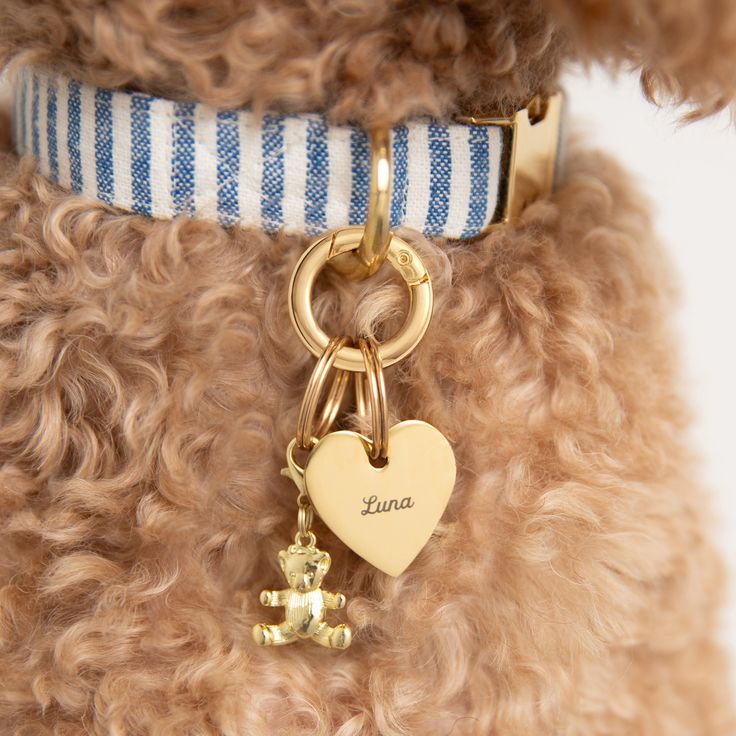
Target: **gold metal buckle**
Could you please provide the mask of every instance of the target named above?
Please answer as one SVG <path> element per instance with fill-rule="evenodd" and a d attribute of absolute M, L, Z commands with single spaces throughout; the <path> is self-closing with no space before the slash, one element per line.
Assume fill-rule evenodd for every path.
<path fill-rule="evenodd" d="M 558 147 L 559 143 L 562 102 L 563 94 L 559 92 L 545 99 L 537 96 L 525 108 L 518 111 L 510 118 L 472 117 L 459 118 L 463 122 L 478 125 L 495 125 L 504 128 L 504 150 L 509 151 L 505 197 L 500 198 L 503 203 L 494 216 L 494 222 L 506 222 L 519 215 L 524 208 L 535 199 L 549 195 L 553 188 Z"/>

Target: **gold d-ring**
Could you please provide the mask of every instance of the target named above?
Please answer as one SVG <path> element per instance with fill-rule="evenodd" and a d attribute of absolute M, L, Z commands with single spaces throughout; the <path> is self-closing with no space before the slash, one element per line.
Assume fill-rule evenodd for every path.
<path fill-rule="evenodd" d="M 390 219 L 390 211 L 392 172 L 390 134 L 386 128 L 376 128 L 371 131 L 371 170 L 370 191 L 366 222 L 360 245 L 355 251 L 345 254 L 331 262 L 332 267 L 346 277 L 354 279 L 364 279 L 375 273 L 386 259 L 391 240 Z"/>
<path fill-rule="evenodd" d="M 299 337 L 310 351 L 319 358 L 331 340 L 317 323 L 311 305 L 313 286 L 321 269 L 339 255 L 354 252 L 360 245 L 363 228 L 355 227 L 340 230 L 322 237 L 306 250 L 293 272 L 289 289 L 289 304 L 292 321 Z M 431 320 L 433 299 L 430 277 L 418 254 L 404 240 L 392 234 L 386 259 L 400 274 L 409 288 L 409 311 L 404 324 L 396 335 L 379 345 L 378 351 L 383 367 L 390 366 L 409 354 L 421 340 Z M 338 350 L 333 364 L 335 368 L 357 372 L 366 370 L 360 349 L 344 346 Z"/>

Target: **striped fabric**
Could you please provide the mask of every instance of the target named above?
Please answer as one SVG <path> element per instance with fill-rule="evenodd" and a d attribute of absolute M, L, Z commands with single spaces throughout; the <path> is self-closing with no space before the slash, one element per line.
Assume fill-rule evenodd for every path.
<path fill-rule="evenodd" d="M 21 71 L 15 89 L 14 132 L 17 152 L 36 156 L 40 172 L 64 188 L 96 198 L 121 209 L 158 218 L 171 218 L 182 214 L 220 222 L 224 225 L 254 226 L 271 233 L 281 231 L 317 235 L 334 228 L 366 222 L 370 181 L 370 147 L 368 133 L 359 127 L 330 125 L 320 114 L 269 114 L 260 119 L 247 110 L 219 111 L 198 103 L 171 101 L 136 92 L 100 89 L 35 68 Z M 502 181 L 503 139 L 501 127 L 419 120 L 391 130 L 393 170 L 391 209 L 391 227 L 407 226 L 433 237 L 468 238 L 479 234 L 496 216 Z"/>

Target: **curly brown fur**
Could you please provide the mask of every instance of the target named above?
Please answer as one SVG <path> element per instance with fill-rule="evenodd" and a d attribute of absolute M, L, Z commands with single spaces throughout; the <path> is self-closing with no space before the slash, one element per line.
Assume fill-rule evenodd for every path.
<path fill-rule="evenodd" d="M 691 120 L 706 116 L 732 105 L 736 96 L 736 5 L 730 0 L 588 0 L 570 3 L 564 0 L 546 0 L 563 22 L 566 34 L 570 36 L 574 59 L 588 61 L 595 59 L 640 69 L 642 88 L 651 101 L 679 104 L 693 103 L 695 107 L 684 117 Z"/>
<path fill-rule="evenodd" d="M 569 734 L 721 736 L 732 732 L 724 658 L 713 638 L 723 576 L 707 534 L 707 502 L 694 479 L 668 324 L 674 298 L 670 277 L 641 198 L 610 159 L 573 148 L 555 196 L 529 206 L 520 222 L 468 243 L 431 242 L 407 232 L 432 272 L 437 307 L 430 330 L 411 358 L 386 372 L 393 417 L 428 419 L 452 439 L 458 459 L 458 485 L 438 531 L 406 574 L 390 579 L 354 556 L 320 524 L 316 533 L 333 558 L 331 585 L 345 593 L 355 642 L 341 654 L 301 645 L 279 652 L 258 650 L 250 640 L 250 627 L 263 616 L 256 593 L 280 578 L 275 554 L 294 533 L 295 488 L 278 474 L 312 361 L 292 331 L 285 302 L 288 278 L 305 242 L 193 221 L 159 222 L 116 212 L 54 188 L 32 171 L 32 161 L 0 156 L 0 730 L 3 734 L 232 735 Z M 273 3 L 241 9 L 238 3 L 23 3 L 7 0 L 0 13 L 7 52 L 88 67 L 87 79 L 200 97 L 214 103 L 328 109 L 335 118 L 370 121 L 491 104 L 502 107 L 553 81 L 567 42 L 535 3 Z M 367 284 L 351 284 L 327 274 L 315 304 L 325 328 L 387 334 L 402 320 L 404 289 L 383 271 Z M 377 71 L 364 60 L 392 48 Z M 262 23 L 233 22 L 257 14 Z"/>
<path fill-rule="evenodd" d="M 302 243 L 193 222 L 162 223 L 118 214 L 54 191 L 28 168 L 7 162 L 2 205 L 2 457 L 3 560 L 2 621 L 4 695 L 0 718 L 12 731 L 33 722 L 75 733 L 84 721 L 98 734 L 291 733 L 389 734 L 498 733 L 725 734 L 723 663 L 711 639 L 721 577 L 701 528 L 703 499 L 691 481 L 682 430 L 686 414 L 674 393 L 670 338 L 664 325 L 672 303 L 646 215 L 617 167 L 600 157 L 578 155 L 555 199 L 529 207 L 519 228 L 505 228 L 471 245 L 415 242 L 433 273 L 437 304 L 433 327 L 410 361 L 388 373 L 394 415 L 423 417 L 439 426 L 455 444 L 461 474 L 448 513 L 420 559 L 400 579 L 389 579 L 353 556 L 322 528 L 317 531 L 334 558 L 332 583 L 347 594 L 356 643 L 338 660 L 308 648 L 277 654 L 253 650 L 248 627 L 261 614 L 255 593 L 278 577 L 275 554 L 294 529 L 293 487 L 277 476 L 311 360 L 291 333 L 285 299 L 287 281 Z M 401 288 L 392 281 L 349 289 L 335 278 L 317 302 L 328 328 L 346 327 L 355 308 L 357 329 L 369 329 L 400 302 Z M 242 589 L 242 611 L 232 603 Z"/>
<path fill-rule="evenodd" d="M 110 86 L 133 86 L 176 97 L 194 97 L 220 107 L 250 105 L 259 110 L 270 108 L 308 110 L 327 109 L 335 120 L 359 120 L 366 123 L 393 123 L 411 115 L 444 115 L 462 110 L 469 113 L 512 111 L 539 91 L 554 83 L 561 57 L 559 36 L 536 0 L 476 3 L 398 2 L 394 0 L 312 0 L 308 2 L 230 2 L 202 3 L 197 0 L 141 0 L 119 3 L 100 3 L 95 0 L 53 0 L 29 3 L 25 0 L 4 0 L 0 12 L 0 45 L 7 57 L 22 51 L 23 58 L 46 62 L 94 83 Z"/>
<path fill-rule="evenodd" d="M 736 6 L 729 0 L 646 0 L 569 2 L 562 0 L 460 0 L 453 2 L 389 0 L 284 0 L 279 3 L 182 0 L 133 0 L 106 4 L 93 0 L 5 0 L 0 10 L 0 58 L 44 62 L 92 83 L 113 87 L 128 86 L 174 97 L 196 98 L 219 107 L 250 105 L 256 109 L 327 110 L 334 119 L 390 124 L 413 115 L 508 114 L 536 94 L 554 89 L 561 64 L 566 60 L 601 61 L 640 68 L 643 87 L 652 100 L 695 103 L 690 119 L 709 114 L 731 104 L 736 96 Z"/>

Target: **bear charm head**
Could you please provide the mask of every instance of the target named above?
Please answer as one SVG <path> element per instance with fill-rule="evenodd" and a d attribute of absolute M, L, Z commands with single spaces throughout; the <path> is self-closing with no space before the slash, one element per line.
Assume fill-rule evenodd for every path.
<path fill-rule="evenodd" d="M 320 587 L 321 583 L 331 564 L 331 559 L 329 554 L 314 547 L 308 547 L 294 544 L 279 553 L 279 563 L 290 588 L 302 593 L 313 591 Z"/>

